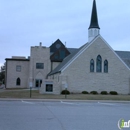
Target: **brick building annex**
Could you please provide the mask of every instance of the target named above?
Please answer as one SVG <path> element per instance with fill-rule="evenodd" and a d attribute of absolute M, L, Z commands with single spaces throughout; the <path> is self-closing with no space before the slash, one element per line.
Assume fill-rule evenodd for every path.
<path fill-rule="evenodd" d="M 104 91 L 116 91 L 120 94 L 130 94 L 130 52 L 122 51 L 114 51 L 110 46 L 104 39 L 100 34 L 100 28 L 98 23 L 98 19 L 96 5 L 96 1 L 94 0 L 93 3 L 90 25 L 88 29 L 88 42 L 79 48 L 78 49 L 74 48 L 67 48 L 59 39 L 54 42 L 50 47 L 44 47 L 41 42 L 38 46 L 31 47 L 30 51 L 30 55 L 28 58 L 15 56 L 11 58 L 6 58 L 6 88 L 23 88 L 36 87 L 40 87 L 40 93 L 45 93 L 60 94 L 63 89 L 67 88 L 71 92 L 75 93 L 79 93 L 83 91 L 87 91 L 89 92 L 94 90 L 99 92 Z"/>

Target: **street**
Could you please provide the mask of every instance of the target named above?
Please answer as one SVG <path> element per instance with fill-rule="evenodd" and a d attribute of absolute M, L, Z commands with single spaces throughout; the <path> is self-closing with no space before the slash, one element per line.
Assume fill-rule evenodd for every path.
<path fill-rule="evenodd" d="M 19 100 L 17 101 L 0 101 L 0 130 L 119 130 L 117 124 L 120 119 L 124 119 L 126 121 L 130 120 L 130 103 L 128 102 L 116 102 L 94 101 L 43 101 L 37 101 Z"/>

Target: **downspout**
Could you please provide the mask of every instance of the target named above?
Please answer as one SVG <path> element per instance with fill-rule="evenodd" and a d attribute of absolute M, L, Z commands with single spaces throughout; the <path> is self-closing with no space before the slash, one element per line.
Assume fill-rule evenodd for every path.
<path fill-rule="evenodd" d="M 51 60 L 51 72 L 53 69 L 53 62 Z"/>

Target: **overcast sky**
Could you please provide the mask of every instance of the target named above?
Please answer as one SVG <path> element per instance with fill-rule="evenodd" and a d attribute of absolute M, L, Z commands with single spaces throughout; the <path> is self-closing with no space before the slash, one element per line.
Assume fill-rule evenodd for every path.
<path fill-rule="evenodd" d="M 0 0 L 0 66 L 5 62 L 5 58 L 10 58 L 13 56 L 26 56 L 26 57 L 30 55 L 30 46 L 38 46 L 41 41 L 43 45 L 48 47 L 59 38 L 62 42 L 67 44 L 67 47 L 77 48 L 85 44 L 88 40 L 88 26 L 89 28 L 93 0 Z M 130 51 L 130 0 L 96 0 L 98 15 L 99 24 L 100 28 L 100 33 L 109 44 L 115 50 Z"/>

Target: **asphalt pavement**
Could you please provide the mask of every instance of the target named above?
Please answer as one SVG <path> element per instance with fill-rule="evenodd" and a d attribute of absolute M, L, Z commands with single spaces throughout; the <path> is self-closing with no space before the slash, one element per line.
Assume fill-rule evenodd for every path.
<path fill-rule="evenodd" d="M 24 100 L 0 100 L 0 130 L 119 130 L 118 125 L 117 126 L 119 119 L 123 119 L 126 121 L 130 120 L 130 102 L 123 102 L 91 101 L 81 101 L 59 100 L 54 100 L 56 101 L 50 100 L 26 100 L 22 99 Z"/>

